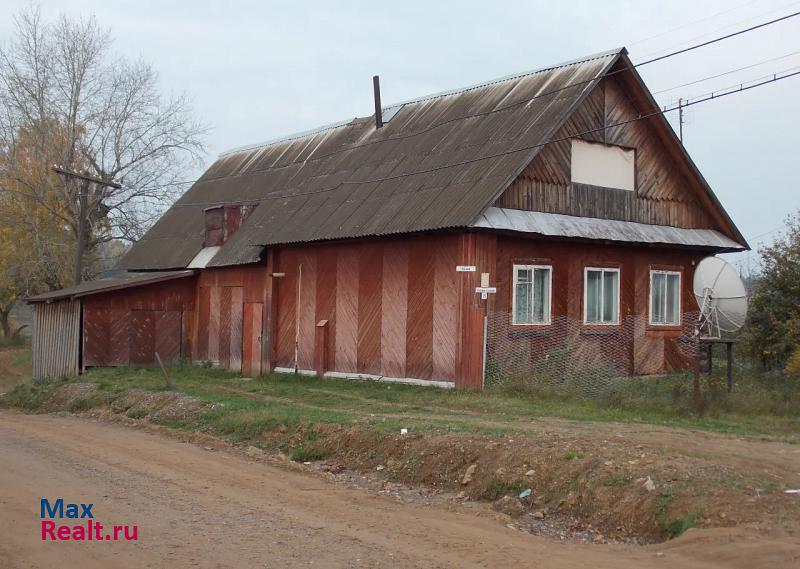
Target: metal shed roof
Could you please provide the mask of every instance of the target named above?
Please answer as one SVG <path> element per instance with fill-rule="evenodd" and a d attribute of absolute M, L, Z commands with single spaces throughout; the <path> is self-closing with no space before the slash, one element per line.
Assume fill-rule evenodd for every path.
<path fill-rule="evenodd" d="M 707 248 L 719 251 L 742 251 L 745 247 L 715 230 L 705 229 L 688 229 L 624 221 L 579 217 L 557 214 L 489 207 L 472 226 L 477 228 L 533 234 L 547 237 L 570 238 L 690 247 Z"/>
<path fill-rule="evenodd" d="M 616 49 L 579 60 L 385 107 L 398 110 L 384 127 L 377 130 L 372 117 L 358 118 L 280 140 L 223 154 L 122 260 L 122 269 L 166 269 L 186 267 L 203 246 L 203 209 L 220 204 L 255 203 L 259 206 L 207 266 L 223 266 L 257 261 L 265 245 L 394 234 L 457 227 L 468 227 L 534 157 L 540 144 L 544 144 L 626 50 Z"/>
<path fill-rule="evenodd" d="M 27 299 L 28 303 L 48 302 L 57 300 L 78 298 L 106 292 L 181 278 L 193 275 L 197 271 L 189 270 L 163 271 L 147 273 L 130 273 L 117 277 L 100 279 L 85 282 L 75 286 L 38 295 Z"/>

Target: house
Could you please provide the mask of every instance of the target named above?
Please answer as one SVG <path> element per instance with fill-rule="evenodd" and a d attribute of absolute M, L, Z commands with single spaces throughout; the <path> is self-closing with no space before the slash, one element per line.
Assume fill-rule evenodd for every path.
<path fill-rule="evenodd" d="M 380 108 L 375 115 L 224 153 L 121 260 L 126 277 L 91 282 L 31 299 L 36 308 L 35 367 L 40 376 L 74 373 L 86 367 L 155 363 L 156 352 L 162 360 L 212 361 L 249 376 L 273 371 L 387 379 L 480 389 L 487 372 L 512 360 L 524 371 L 566 341 L 582 359 L 610 358 L 620 374 L 656 374 L 688 365 L 679 343 L 697 308 L 691 289 L 694 265 L 706 255 L 747 249 L 747 244 L 665 120 L 623 48 L 571 62 Z"/>

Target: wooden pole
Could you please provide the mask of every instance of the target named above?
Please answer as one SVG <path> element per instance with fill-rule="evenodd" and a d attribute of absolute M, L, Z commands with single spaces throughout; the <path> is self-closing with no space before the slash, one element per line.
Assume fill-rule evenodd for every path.
<path fill-rule="evenodd" d="M 702 344 L 700 343 L 699 339 L 696 339 L 696 350 L 693 367 L 693 408 L 698 415 L 701 411 L 702 404 L 701 395 L 700 370 L 700 361 L 702 357 L 701 349 L 700 348 Z"/>
<path fill-rule="evenodd" d="M 121 189 L 122 185 L 113 181 L 104 180 L 98 177 L 73 171 L 54 165 L 51 169 L 58 174 L 63 176 L 77 179 L 81 181 L 81 188 L 79 198 L 79 211 L 77 244 L 74 273 L 74 284 L 77 285 L 82 282 L 82 274 L 84 250 L 86 246 L 86 226 L 88 211 L 88 195 L 89 185 L 92 183 L 117 189 Z"/>
<path fill-rule="evenodd" d="M 75 258 L 74 277 L 74 285 L 79 285 L 82 281 L 83 258 L 86 239 L 86 223 L 89 180 L 81 180 L 81 186 L 79 200 L 79 213 L 77 241 Z"/>
<path fill-rule="evenodd" d="M 168 375 L 161 359 L 158 353 L 159 352 L 155 352 L 155 357 L 158 364 L 160 368 L 165 381 L 166 387 L 171 390 L 173 387 L 172 383 Z"/>

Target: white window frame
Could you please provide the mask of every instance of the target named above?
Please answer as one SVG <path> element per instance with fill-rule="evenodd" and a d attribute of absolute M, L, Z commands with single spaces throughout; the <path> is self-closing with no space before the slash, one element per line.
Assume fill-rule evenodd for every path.
<path fill-rule="evenodd" d="M 621 272 L 620 268 L 610 267 L 584 267 L 583 298 L 583 323 L 587 325 L 598 326 L 616 326 L 620 324 L 620 320 L 621 304 L 620 300 L 621 294 Z M 617 309 L 614 321 L 602 322 L 592 322 L 588 321 L 588 275 L 589 271 L 616 272 L 618 276 L 617 281 Z M 600 298 L 601 302 L 600 313 L 602 315 L 604 311 L 604 294 L 601 293 Z M 601 283 L 604 281 L 601 278 Z"/>
<path fill-rule="evenodd" d="M 553 270 L 552 265 L 517 264 L 513 264 L 512 285 L 512 326 L 544 326 L 552 324 L 552 309 L 553 299 L 552 292 Z M 548 296 L 549 300 L 544 322 L 517 322 L 517 312 L 516 310 L 517 298 L 518 270 L 532 270 L 531 276 L 532 280 L 535 269 L 544 269 L 548 270 Z M 532 292 L 531 299 L 533 303 L 534 300 Z"/>
<path fill-rule="evenodd" d="M 648 321 L 649 325 L 654 326 L 670 327 L 681 326 L 682 322 L 682 271 L 668 270 L 650 269 L 649 274 L 648 315 Z M 678 275 L 678 320 L 674 323 L 659 323 L 653 321 L 653 302 L 654 298 L 653 291 L 653 274 Z"/>

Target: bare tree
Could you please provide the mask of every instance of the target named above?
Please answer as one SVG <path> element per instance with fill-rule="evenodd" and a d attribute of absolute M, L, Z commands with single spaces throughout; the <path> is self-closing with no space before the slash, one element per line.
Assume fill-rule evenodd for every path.
<path fill-rule="evenodd" d="M 53 176 L 44 171 L 56 161 L 63 168 L 86 173 L 103 180 L 122 182 L 122 189 L 94 184 L 88 186 L 86 253 L 91 258 L 101 244 L 112 240 L 136 240 L 185 188 L 186 172 L 198 164 L 204 152 L 206 128 L 193 119 L 190 102 L 186 96 L 163 97 L 158 90 L 158 75 L 149 63 L 111 57 L 109 31 L 100 27 L 93 17 L 75 21 L 62 16 L 53 22 L 44 21 L 38 8 L 17 15 L 15 35 L 0 51 L 0 192 L 34 203 L 47 212 L 51 222 L 63 227 L 77 241 L 82 186 L 77 180 Z M 92 263 L 87 263 L 87 273 L 92 272 Z"/>

